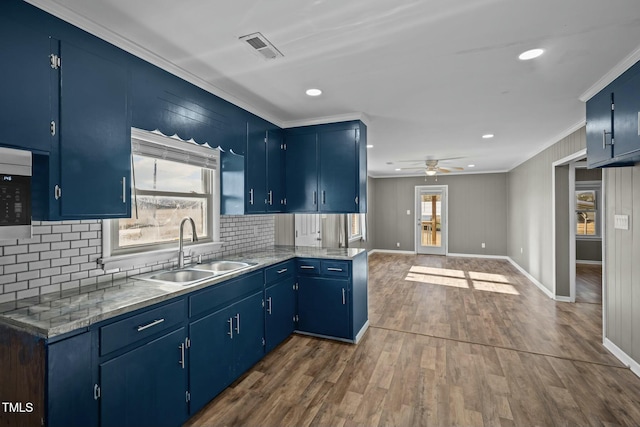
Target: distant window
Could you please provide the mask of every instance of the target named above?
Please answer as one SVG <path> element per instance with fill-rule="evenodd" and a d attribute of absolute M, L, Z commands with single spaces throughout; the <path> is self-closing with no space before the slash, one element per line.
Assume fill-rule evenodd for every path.
<path fill-rule="evenodd" d="M 576 238 L 596 238 L 600 237 L 600 183 L 588 182 L 576 182 L 575 200 L 576 220 Z"/>
<path fill-rule="evenodd" d="M 366 240 L 365 224 L 365 214 L 348 214 L 347 219 L 348 219 L 349 235 L 349 241 L 358 240 Z"/>

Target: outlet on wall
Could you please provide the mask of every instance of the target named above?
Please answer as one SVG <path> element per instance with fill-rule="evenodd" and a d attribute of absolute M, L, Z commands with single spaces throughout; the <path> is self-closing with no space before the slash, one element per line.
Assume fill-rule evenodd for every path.
<path fill-rule="evenodd" d="M 521 246 L 520 250 L 521 254 L 523 253 L 523 249 Z"/>
<path fill-rule="evenodd" d="M 486 246 L 484 242 L 482 242 L 481 245 L 482 248 L 486 248 L 484 247 Z"/>
<path fill-rule="evenodd" d="M 400 248 L 400 242 L 397 242 L 396 246 L 399 248 Z"/>

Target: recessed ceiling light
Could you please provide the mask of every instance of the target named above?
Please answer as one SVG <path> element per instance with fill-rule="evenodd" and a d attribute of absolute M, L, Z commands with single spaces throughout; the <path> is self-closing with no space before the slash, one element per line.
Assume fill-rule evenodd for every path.
<path fill-rule="evenodd" d="M 469 164 L 468 167 L 471 168 L 475 167 L 475 164 Z"/>
<path fill-rule="evenodd" d="M 395 171 L 401 171 L 401 168 L 396 168 Z"/>
<path fill-rule="evenodd" d="M 307 90 L 306 89 L 306 94 L 313 97 L 318 96 L 322 94 L 322 91 L 319 89 L 312 88 Z"/>
<path fill-rule="evenodd" d="M 490 139 L 494 137 L 494 134 L 485 134 L 481 136 L 483 137 L 481 138 L 486 139 Z"/>
<path fill-rule="evenodd" d="M 367 148 L 373 148 L 373 145 L 370 145 L 370 144 L 365 147 Z"/>
<path fill-rule="evenodd" d="M 526 51 L 520 54 L 518 58 L 521 60 L 528 60 L 536 58 L 540 56 L 544 53 L 543 49 L 536 48 L 538 49 L 534 49 Z"/>

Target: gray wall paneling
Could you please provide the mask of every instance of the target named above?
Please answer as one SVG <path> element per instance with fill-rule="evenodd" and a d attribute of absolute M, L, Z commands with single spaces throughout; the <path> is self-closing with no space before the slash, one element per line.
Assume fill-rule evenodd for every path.
<path fill-rule="evenodd" d="M 425 181 L 424 177 L 375 178 L 374 204 L 376 237 L 375 242 L 375 249 L 415 251 L 415 186 L 434 185 L 448 185 L 449 229 L 449 252 L 484 255 L 506 255 L 507 241 L 507 177 L 505 173 L 490 174 L 439 176 L 437 182 L 431 177 Z M 486 244 L 485 248 L 480 247 L 482 242 Z M 396 245 L 399 241 L 400 247 Z"/>
<path fill-rule="evenodd" d="M 570 297 L 570 253 L 569 255 L 570 231 L 569 202 L 569 165 L 556 167 L 555 197 L 556 209 L 555 213 L 556 241 L 556 295 Z"/>

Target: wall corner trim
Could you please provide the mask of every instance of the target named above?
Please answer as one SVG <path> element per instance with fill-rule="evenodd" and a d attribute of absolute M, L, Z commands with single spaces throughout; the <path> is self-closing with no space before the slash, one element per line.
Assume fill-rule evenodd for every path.
<path fill-rule="evenodd" d="M 543 284 L 536 279 L 528 272 L 518 264 L 510 257 L 507 257 L 508 261 L 526 277 L 546 294 L 550 299 L 555 299 L 553 294 L 551 290 L 547 289 Z"/>
<path fill-rule="evenodd" d="M 621 349 L 611 341 L 605 337 L 603 341 L 604 347 L 608 350 L 626 366 L 637 376 L 640 377 L 640 363 L 637 362 L 628 355 Z"/>

